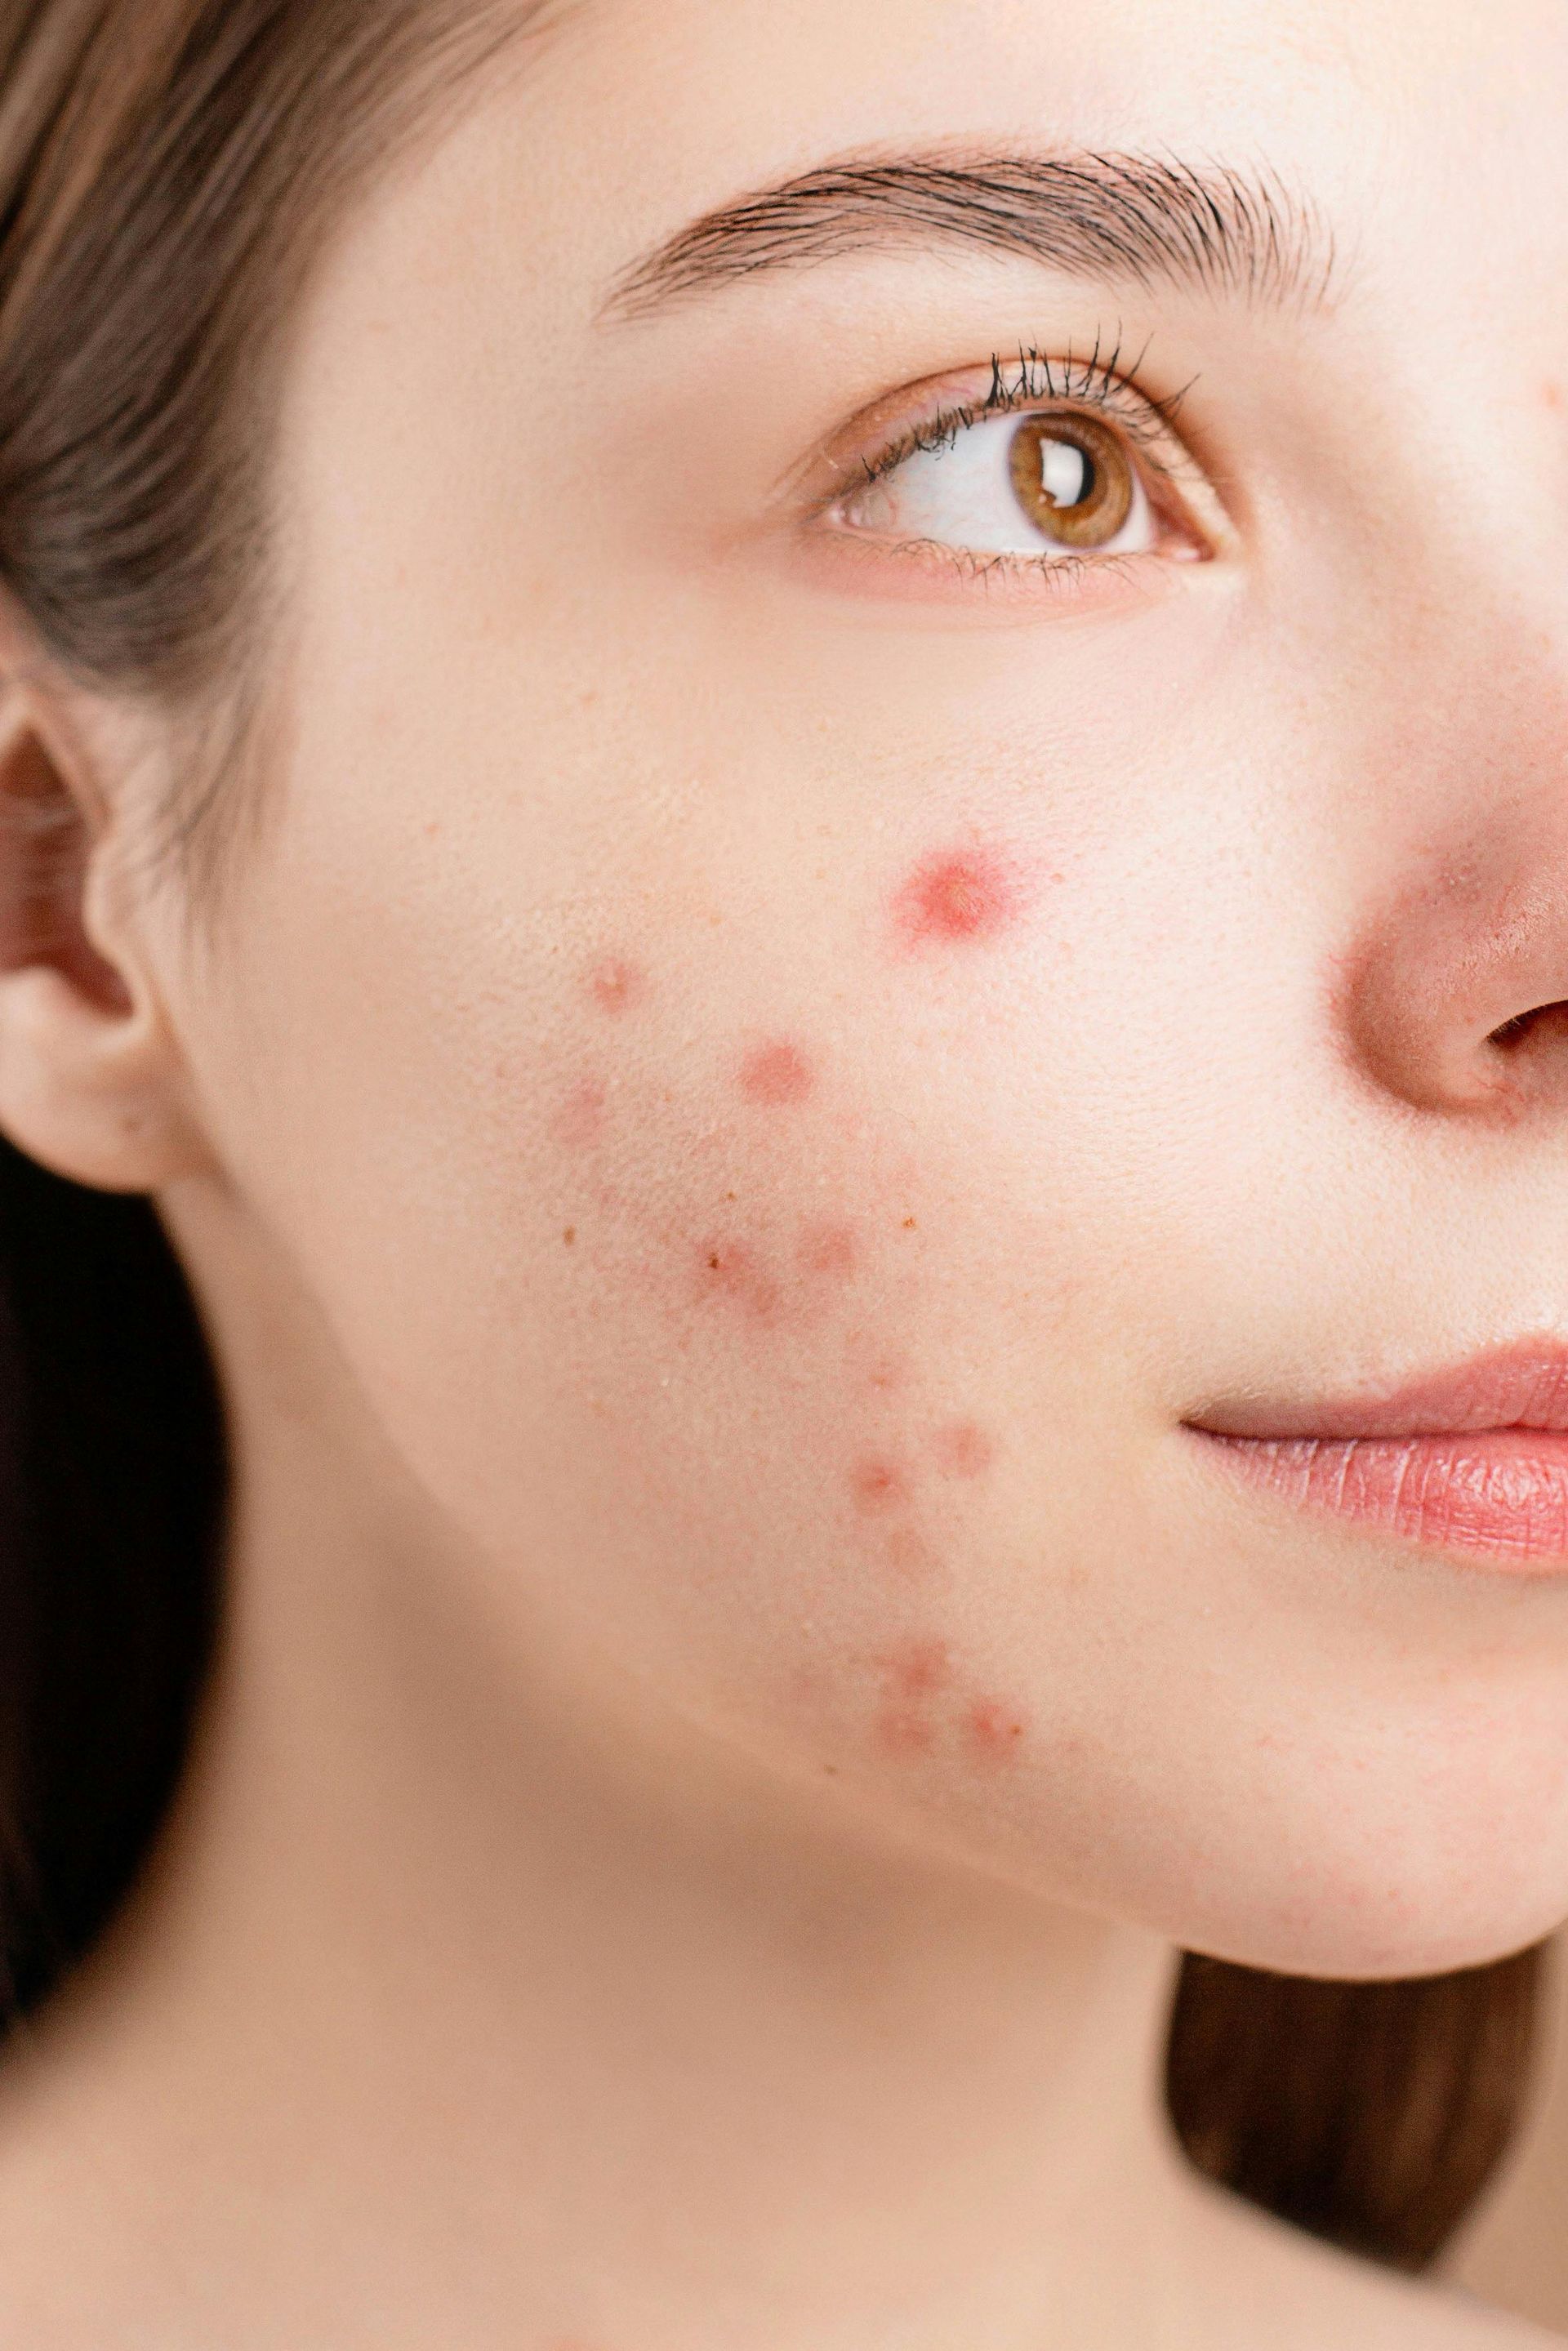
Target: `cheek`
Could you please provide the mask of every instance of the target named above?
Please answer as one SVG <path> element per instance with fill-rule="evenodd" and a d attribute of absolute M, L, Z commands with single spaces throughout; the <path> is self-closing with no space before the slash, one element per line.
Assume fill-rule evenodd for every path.
<path fill-rule="evenodd" d="M 884 1769 L 1008 1772 L 1029 1746 L 1029 1708 L 966 1654 L 955 1628 L 1009 1468 L 1005 1405 L 975 1388 L 974 1353 L 957 1335 L 975 1310 L 973 1286 L 955 1280 L 919 1158 L 867 1083 L 806 1021 L 708 1034 L 698 1052 L 683 1050 L 671 1013 L 681 982 L 629 953 L 587 969 L 563 1019 L 573 1041 L 549 1081 L 553 1103 L 543 1153 L 551 1211 L 570 1266 L 566 1323 L 594 1357 L 591 1377 L 621 1457 L 610 1489 L 664 1496 L 674 1577 L 694 1579 L 714 1614 L 733 1603 L 749 1651 L 836 1772 L 858 1754 Z M 602 986 L 604 969 L 637 972 L 634 998 Z"/>

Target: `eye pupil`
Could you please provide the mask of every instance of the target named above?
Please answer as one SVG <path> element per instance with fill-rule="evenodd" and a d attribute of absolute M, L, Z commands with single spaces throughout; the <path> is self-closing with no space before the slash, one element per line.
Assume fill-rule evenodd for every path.
<path fill-rule="evenodd" d="M 1026 516 L 1046 539 L 1055 544 L 1092 549 L 1104 547 L 1116 538 L 1131 514 L 1136 486 L 1133 463 L 1118 434 L 1094 417 L 1047 413 L 1026 417 L 1013 436 L 1009 455 L 1014 493 Z"/>

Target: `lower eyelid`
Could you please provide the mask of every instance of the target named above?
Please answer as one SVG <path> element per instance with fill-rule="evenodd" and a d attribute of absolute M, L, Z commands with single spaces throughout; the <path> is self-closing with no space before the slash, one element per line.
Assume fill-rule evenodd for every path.
<path fill-rule="evenodd" d="M 878 538 L 869 534 L 823 529 L 820 522 L 807 527 L 802 551 L 821 587 L 874 603 L 946 608 L 950 617 L 966 608 L 977 622 L 1011 613 L 1020 624 L 1059 612 L 1064 617 L 1148 604 L 1173 590 L 1179 565 L 1156 554 L 1023 556 L 984 554 L 930 540 Z"/>

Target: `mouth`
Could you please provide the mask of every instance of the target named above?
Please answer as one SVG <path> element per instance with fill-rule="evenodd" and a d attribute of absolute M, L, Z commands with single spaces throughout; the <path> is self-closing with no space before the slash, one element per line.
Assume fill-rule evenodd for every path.
<path fill-rule="evenodd" d="M 1276 1501 L 1353 1523 L 1418 1546 L 1462 1554 L 1475 1566 L 1526 1576 L 1568 1575 L 1568 1345 L 1552 1338 L 1515 1343 L 1413 1381 L 1398 1390 L 1284 1401 L 1221 1402 L 1182 1424 L 1228 1472 Z"/>

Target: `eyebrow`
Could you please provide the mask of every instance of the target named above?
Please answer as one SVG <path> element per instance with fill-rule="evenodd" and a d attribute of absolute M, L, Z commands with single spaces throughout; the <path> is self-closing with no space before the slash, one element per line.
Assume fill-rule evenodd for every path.
<path fill-rule="evenodd" d="M 795 269 L 850 255 L 953 241 L 1035 260 L 1080 277 L 1305 309 L 1325 305 L 1337 273 L 1334 237 L 1320 210 L 1272 172 L 1149 154 L 1079 151 L 1059 155 L 852 157 L 804 173 L 706 213 L 619 274 L 601 308 L 601 318 L 640 319 L 675 302 L 766 273 Z"/>

